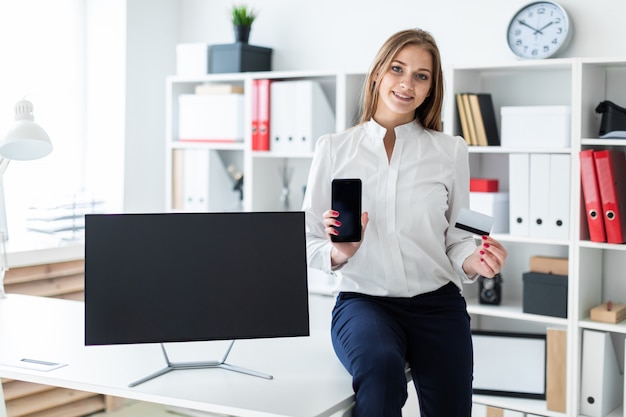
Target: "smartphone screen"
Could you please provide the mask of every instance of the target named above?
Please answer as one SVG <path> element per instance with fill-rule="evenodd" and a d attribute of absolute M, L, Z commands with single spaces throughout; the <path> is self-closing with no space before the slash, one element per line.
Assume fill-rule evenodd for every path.
<path fill-rule="evenodd" d="M 337 236 L 331 235 L 332 242 L 357 242 L 361 240 L 361 206 L 362 184 L 360 179 L 349 178 L 351 179 L 334 179 L 332 182 L 332 195 L 331 208 L 339 213 L 338 219 L 341 223 L 341 226 L 336 228 L 338 232 Z"/>

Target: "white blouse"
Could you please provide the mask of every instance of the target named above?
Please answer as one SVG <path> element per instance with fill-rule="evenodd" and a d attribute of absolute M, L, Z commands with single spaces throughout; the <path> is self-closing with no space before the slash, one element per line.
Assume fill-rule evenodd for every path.
<path fill-rule="evenodd" d="M 467 145 L 463 139 L 426 129 L 415 121 L 395 128 L 396 140 L 391 160 L 387 156 L 383 142 L 386 129 L 373 120 L 343 132 L 323 136 L 318 140 L 309 175 L 303 206 L 306 217 L 306 230 L 308 265 L 331 274 L 339 271 L 340 279 L 337 290 L 384 296 L 409 297 L 435 290 L 451 281 L 461 288 L 461 282 L 473 280 L 462 271 L 462 263 L 476 249 L 476 243 L 471 233 L 452 227 L 460 209 L 469 205 L 469 165 Z M 322 214 L 331 207 L 331 181 L 335 178 L 361 178 L 363 186 L 362 209 L 369 213 L 369 221 L 361 247 L 350 260 L 335 271 L 331 267 L 330 254 L 331 244 L 324 232 Z"/>

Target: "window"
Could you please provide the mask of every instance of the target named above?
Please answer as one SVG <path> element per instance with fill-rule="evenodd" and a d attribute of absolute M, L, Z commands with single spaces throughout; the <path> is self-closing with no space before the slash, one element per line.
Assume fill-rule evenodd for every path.
<path fill-rule="evenodd" d="M 123 109 L 107 104 L 111 96 L 123 98 L 123 85 L 118 90 L 119 82 L 105 87 L 116 92 L 108 92 L 102 96 L 86 95 L 101 80 L 107 68 L 99 68 L 96 74 L 101 79 L 95 82 L 89 70 L 90 62 L 103 63 L 93 57 L 99 53 L 86 44 L 95 38 L 91 22 L 101 29 L 103 22 L 93 21 L 95 14 L 89 12 L 90 0 L 20 0 L 0 2 L 0 53 L 3 62 L 0 66 L 0 135 L 4 135 L 13 120 L 15 102 L 24 98 L 33 103 L 35 120 L 50 136 L 54 149 L 48 157 L 33 161 L 12 161 L 3 177 L 10 243 L 26 234 L 28 207 L 54 207 L 69 201 L 75 196 L 87 193 L 103 200 L 110 200 L 111 190 L 93 189 L 103 184 L 116 189 L 113 193 L 121 195 L 121 174 L 110 175 L 102 168 L 111 163 L 109 152 L 115 152 L 121 166 L 124 153 L 119 151 L 124 134 L 116 134 L 117 144 L 113 151 L 102 151 L 91 143 L 89 137 L 96 137 L 101 144 L 103 137 L 111 136 L 111 125 L 119 132 L 123 119 Z M 95 118 L 95 128 L 91 128 L 95 117 L 88 114 L 89 108 L 107 108 L 112 110 Z M 123 48 L 115 48 L 119 61 L 123 64 Z M 117 30 L 110 38 L 118 40 L 124 36 Z M 111 54 L 110 48 L 102 47 L 106 54 Z"/>

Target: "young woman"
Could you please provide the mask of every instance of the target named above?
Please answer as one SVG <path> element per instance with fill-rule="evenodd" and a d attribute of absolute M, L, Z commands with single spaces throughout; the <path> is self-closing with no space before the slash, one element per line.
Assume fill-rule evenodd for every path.
<path fill-rule="evenodd" d="M 364 87 L 363 113 L 359 124 L 344 132 L 323 136 L 318 141 L 309 177 L 303 208 L 306 214 L 308 265 L 331 273 L 342 272 L 332 319 L 332 339 L 337 356 L 352 376 L 356 399 L 353 416 L 399 417 L 407 396 L 405 369 L 409 364 L 423 417 L 470 417 L 471 411 L 473 358 L 469 315 L 460 289 L 462 282 L 472 282 L 479 276 L 492 277 L 501 270 L 507 254 L 502 245 L 491 237 L 484 237 L 478 246 L 472 234 L 453 227 L 460 209 L 469 205 L 469 167 L 467 146 L 462 138 L 441 133 L 441 115 L 443 99 L 443 76 L 438 48 L 431 34 L 421 30 L 405 30 L 392 35 L 383 45 L 374 59 Z M 362 182 L 362 237 L 360 242 L 336 243 L 329 237 L 339 234 L 338 212 L 331 206 L 331 181 L 336 178 L 360 178 Z"/>

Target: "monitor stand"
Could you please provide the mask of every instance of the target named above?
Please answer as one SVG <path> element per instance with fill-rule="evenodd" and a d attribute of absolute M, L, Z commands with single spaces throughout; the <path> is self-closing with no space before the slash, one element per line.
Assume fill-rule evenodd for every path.
<path fill-rule="evenodd" d="M 272 375 L 267 374 L 229 364 L 225 362 L 230 352 L 235 341 L 231 340 L 229 345 L 222 359 L 218 361 L 200 362 L 193 362 L 175 363 L 171 362 L 168 356 L 163 343 L 160 344 L 167 366 L 164 368 L 129 384 L 128 387 L 134 387 L 171 371 L 189 369 L 220 368 L 266 379 L 273 379 Z"/>

